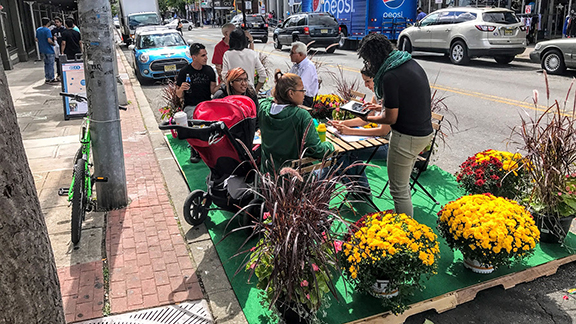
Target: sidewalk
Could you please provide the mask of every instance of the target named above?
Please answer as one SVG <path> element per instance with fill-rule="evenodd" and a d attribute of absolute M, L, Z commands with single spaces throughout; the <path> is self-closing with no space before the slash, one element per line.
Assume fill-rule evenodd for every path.
<path fill-rule="evenodd" d="M 43 64 L 33 62 L 15 64 L 14 70 L 6 71 L 25 148 L 35 182 L 56 259 L 67 323 L 97 318 L 110 314 L 116 314 L 187 301 L 198 301 L 207 308 L 208 304 L 196 272 L 196 266 L 177 220 L 160 165 L 156 158 L 157 145 L 153 144 L 142 117 L 152 113 L 141 110 L 150 109 L 147 103 L 141 104 L 136 98 L 131 80 L 124 80 L 126 92 L 130 104 L 127 111 L 120 112 L 128 193 L 131 203 L 127 208 L 108 212 L 92 212 L 87 214 L 83 227 L 82 238 L 78 249 L 74 250 L 70 242 L 70 211 L 66 197 L 57 196 L 57 188 L 70 186 L 72 167 L 72 159 L 79 146 L 78 135 L 82 119 L 64 120 L 60 85 L 45 85 L 43 78 Z M 120 73 L 126 75 L 124 65 L 119 61 Z M 174 204 L 179 210 L 182 205 Z"/>

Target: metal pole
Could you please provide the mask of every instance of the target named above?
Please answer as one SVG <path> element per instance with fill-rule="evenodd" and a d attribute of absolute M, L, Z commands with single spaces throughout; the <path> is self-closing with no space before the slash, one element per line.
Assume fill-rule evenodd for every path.
<path fill-rule="evenodd" d="M 116 55 L 112 30 L 113 24 L 109 0 L 78 1 L 78 12 L 84 46 L 85 77 L 91 127 L 95 175 L 108 178 L 108 182 L 98 182 L 96 186 L 99 208 L 106 210 L 121 208 L 127 205 L 128 201 L 121 128 L 118 105 L 116 77 L 114 73 L 114 63 Z"/>
<path fill-rule="evenodd" d="M 33 8 L 34 1 L 24 1 L 29 5 L 30 9 L 30 12 L 32 23 L 34 33 L 36 32 L 37 27 L 36 26 L 34 17 Z M 40 55 L 38 42 L 36 40 L 35 42 L 37 57 L 37 61 L 39 61 L 41 60 Z M 36 35 L 34 34 L 34 37 L 35 39 L 36 37 Z"/>

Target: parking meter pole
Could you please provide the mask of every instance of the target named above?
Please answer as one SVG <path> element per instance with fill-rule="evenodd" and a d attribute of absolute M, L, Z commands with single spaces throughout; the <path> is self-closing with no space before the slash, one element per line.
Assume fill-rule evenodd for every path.
<path fill-rule="evenodd" d="M 113 24 L 109 0 L 78 1 L 78 11 L 84 49 L 85 75 L 89 114 L 91 119 L 91 135 L 94 159 L 94 171 L 96 176 L 108 177 L 108 181 L 96 183 L 98 207 L 105 210 L 115 209 L 125 207 L 128 202 L 122 138 L 117 96 L 112 94 L 117 94 L 117 82 L 113 64 L 116 60 L 116 54 L 112 29 Z"/>
<path fill-rule="evenodd" d="M 118 63 L 118 59 L 116 56 L 114 60 L 114 75 L 116 76 L 117 86 L 118 103 L 123 106 L 128 105 L 128 102 L 124 86 L 123 81 L 120 75 L 119 74 Z M 114 31 L 113 34 L 111 35 L 114 35 Z M 117 51 L 116 54 L 118 54 Z"/>

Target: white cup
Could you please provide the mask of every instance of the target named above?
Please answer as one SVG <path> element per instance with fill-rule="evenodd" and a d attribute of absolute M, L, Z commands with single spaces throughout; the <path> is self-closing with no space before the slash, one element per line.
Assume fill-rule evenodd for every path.
<path fill-rule="evenodd" d="M 186 113 L 181 111 L 176 113 L 175 113 L 173 117 L 173 120 L 176 125 L 183 126 L 188 126 L 188 118 Z"/>

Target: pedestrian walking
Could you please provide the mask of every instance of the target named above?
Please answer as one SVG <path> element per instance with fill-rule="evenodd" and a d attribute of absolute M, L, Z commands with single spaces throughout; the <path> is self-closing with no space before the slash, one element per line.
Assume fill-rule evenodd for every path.
<path fill-rule="evenodd" d="M 41 19 L 43 25 L 36 30 L 36 40 L 38 44 L 39 51 L 44 62 L 45 82 L 48 83 L 53 83 L 58 82 L 54 76 L 54 66 L 55 60 L 54 43 L 52 34 L 49 28 L 48 28 L 51 24 L 50 18 L 44 17 Z"/>
<path fill-rule="evenodd" d="M 59 57 L 59 55 L 61 52 L 62 32 L 66 29 L 64 26 L 62 21 L 60 17 L 55 17 L 54 20 L 55 28 L 51 31 L 55 44 L 54 48 L 55 54 L 55 59 L 57 70 L 57 75 L 56 79 L 59 80 L 61 77 L 61 67 Z"/>
<path fill-rule="evenodd" d="M 74 60 L 77 54 L 82 53 L 81 44 L 81 37 L 80 33 L 73 29 L 73 22 L 71 19 L 67 19 L 65 23 L 67 28 L 62 34 L 62 39 L 61 54 L 65 54 L 68 60 Z"/>
<path fill-rule="evenodd" d="M 394 50 L 389 40 L 383 35 L 374 33 L 364 37 L 360 43 L 358 54 L 364 61 L 366 70 L 374 76 L 374 90 L 378 99 L 383 99 L 383 105 L 368 103 L 364 104 L 366 109 L 378 111 L 383 111 L 382 116 L 368 116 L 365 120 L 376 123 L 390 125 L 391 133 L 387 162 L 387 169 L 391 193 L 394 203 L 396 213 L 404 213 L 413 217 L 413 209 L 410 190 L 410 177 L 418 155 L 425 147 L 431 143 L 433 132 L 431 120 L 431 94 L 429 82 L 426 74 L 422 67 L 407 52 Z"/>
<path fill-rule="evenodd" d="M 176 30 L 182 35 L 183 35 L 182 28 L 183 28 L 183 24 L 182 24 L 180 19 L 178 19 L 177 24 Z"/>
<path fill-rule="evenodd" d="M 423 19 L 427 14 L 422 10 L 423 9 L 419 7 L 417 10 L 417 15 L 416 20 L 419 21 Z"/>
<path fill-rule="evenodd" d="M 306 91 L 304 98 L 304 105 L 310 107 L 313 105 L 314 98 L 317 94 L 319 89 L 318 76 L 314 63 L 307 58 L 307 45 L 298 41 L 293 43 L 290 55 L 291 60 L 294 64 L 289 72 L 300 76 Z"/>
<path fill-rule="evenodd" d="M 222 70 L 223 58 L 224 54 L 229 48 L 229 37 L 231 32 L 236 28 L 232 23 L 227 23 L 222 26 L 221 30 L 223 37 L 221 41 L 217 43 L 214 49 L 214 52 L 212 60 L 212 64 L 215 65 L 218 76 L 218 83 L 222 82 L 222 74 L 221 76 Z"/>
<path fill-rule="evenodd" d="M 258 93 L 266 81 L 266 71 L 261 61 L 258 53 L 247 47 L 249 44 L 249 40 L 242 28 L 236 28 L 231 32 L 229 43 L 230 47 L 228 51 L 224 53 L 223 60 L 222 76 L 225 81 L 228 71 L 236 67 L 242 67 L 248 74 L 249 81 L 251 84 L 255 84 L 254 79 L 254 71 L 256 71 L 258 76 L 258 81 L 255 88 Z"/>

